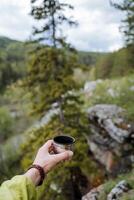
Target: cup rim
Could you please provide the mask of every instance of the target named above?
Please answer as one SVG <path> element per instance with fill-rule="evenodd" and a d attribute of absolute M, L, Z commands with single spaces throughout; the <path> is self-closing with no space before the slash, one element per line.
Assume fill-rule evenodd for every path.
<path fill-rule="evenodd" d="M 58 135 L 54 137 L 53 140 L 56 144 L 66 145 L 70 145 L 74 144 L 76 140 L 75 139 L 74 137 L 67 135 Z M 60 136 L 70 138 L 72 139 L 72 142 L 68 144 L 69 143 L 65 143 L 63 144 L 62 142 L 58 142 L 54 140 L 60 137 Z"/>

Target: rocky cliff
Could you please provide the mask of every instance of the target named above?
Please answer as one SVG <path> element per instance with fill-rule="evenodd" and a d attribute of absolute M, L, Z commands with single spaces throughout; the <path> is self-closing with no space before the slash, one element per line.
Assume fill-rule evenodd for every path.
<path fill-rule="evenodd" d="M 89 150 L 92 154 L 94 158 L 99 164 L 105 168 L 108 178 L 112 178 L 112 179 L 116 177 L 120 174 L 125 174 L 121 179 L 117 179 L 114 183 L 109 182 L 105 184 L 91 190 L 88 194 L 83 197 L 83 200 L 101 200 L 105 199 L 109 200 L 128 199 L 134 199 L 134 174 L 133 172 L 129 174 L 129 180 L 127 177 L 126 173 L 130 172 L 133 168 L 134 162 L 134 128 L 132 123 L 130 123 L 125 119 L 124 114 L 125 111 L 121 108 L 115 105 L 99 104 L 101 105 L 96 105 L 88 109 L 88 117 L 90 125 L 90 134 L 85 136 L 89 145 Z M 129 194 L 130 198 L 124 196 Z"/>

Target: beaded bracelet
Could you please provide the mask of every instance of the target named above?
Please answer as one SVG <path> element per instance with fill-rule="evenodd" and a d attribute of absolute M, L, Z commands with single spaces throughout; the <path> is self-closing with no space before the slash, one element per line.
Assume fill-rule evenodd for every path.
<path fill-rule="evenodd" d="M 32 168 L 33 168 L 37 169 L 40 175 L 40 181 L 37 186 L 43 185 L 42 184 L 44 180 L 45 176 L 45 174 L 44 170 L 41 166 L 35 164 L 31 165 L 28 169 L 28 170 Z"/>

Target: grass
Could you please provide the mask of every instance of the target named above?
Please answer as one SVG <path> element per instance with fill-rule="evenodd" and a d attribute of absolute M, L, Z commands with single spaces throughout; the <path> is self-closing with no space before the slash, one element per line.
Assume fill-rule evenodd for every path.
<path fill-rule="evenodd" d="M 102 83 L 98 84 L 92 95 L 90 95 L 86 94 L 84 97 L 85 105 L 85 109 L 94 105 L 99 104 L 115 104 L 121 107 L 126 110 L 126 116 L 129 121 L 133 121 L 134 117 L 134 91 L 131 89 L 134 85 L 134 73 L 133 75 L 121 78 L 115 79 L 107 79 L 102 81 Z M 108 91 L 111 90 L 112 90 L 114 94 L 114 96 L 110 95 Z"/>
<path fill-rule="evenodd" d="M 117 184 L 122 180 L 126 180 L 128 184 L 129 184 L 132 189 L 128 192 L 127 193 L 123 193 L 123 194 L 120 198 L 120 200 L 134 200 L 134 169 L 133 171 L 127 174 L 123 175 L 119 175 L 116 179 L 112 179 L 112 180 L 106 182 L 103 186 L 100 195 L 99 194 L 98 200 L 107 200 L 107 196 L 110 192 L 116 185 Z"/>

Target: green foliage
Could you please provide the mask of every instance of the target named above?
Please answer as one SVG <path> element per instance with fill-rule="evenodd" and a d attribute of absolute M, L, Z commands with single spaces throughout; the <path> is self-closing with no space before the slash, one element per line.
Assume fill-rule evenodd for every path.
<path fill-rule="evenodd" d="M 128 45 L 134 45 L 134 0 L 122 0 L 121 2 L 117 3 L 112 3 L 112 2 L 111 0 L 111 4 L 116 8 L 120 10 L 125 13 L 125 18 L 126 19 L 122 20 L 123 25 L 122 25 L 121 29 L 123 32 L 125 36 L 127 46 Z"/>
<path fill-rule="evenodd" d="M 134 178 L 133 174 L 134 176 L 134 171 L 131 172 L 125 175 L 124 174 L 120 175 L 115 179 L 108 181 L 103 185 L 104 189 L 104 191 L 102 195 L 102 196 L 99 197 L 99 200 L 102 200 L 106 198 L 106 197 L 113 188 L 118 182 L 122 180 L 126 180 L 128 184 L 129 184 L 132 189 L 134 189 Z M 132 197 L 133 194 L 134 196 L 134 191 L 132 190 L 131 189 L 132 193 L 127 192 L 127 194 L 124 193 L 121 197 L 120 200 L 130 200 L 134 199 Z"/>
<path fill-rule="evenodd" d="M 88 177 L 92 174 L 90 181 L 92 182 L 96 176 L 97 177 L 100 172 L 97 168 L 96 164 L 89 158 L 88 153 L 88 146 L 85 139 L 84 135 L 88 130 L 88 124 L 86 116 L 79 112 L 78 108 L 75 107 L 75 113 L 71 118 L 73 112 L 69 107 L 71 106 L 66 104 L 66 111 L 69 111 L 65 114 L 66 124 L 62 124 L 58 116 L 53 117 L 53 119 L 47 125 L 42 127 L 38 129 L 34 129 L 27 133 L 27 142 L 23 146 L 23 152 L 24 156 L 21 163 L 24 169 L 25 169 L 32 163 L 34 154 L 41 145 L 47 140 L 52 138 L 57 135 L 64 133 L 64 134 L 68 134 L 76 138 L 76 142 L 74 150 L 74 156 L 72 161 L 66 162 L 56 167 L 53 171 L 49 173 L 46 180 L 43 185 L 39 191 L 39 199 L 43 200 L 44 199 L 48 200 L 55 198 L 56 200 L 63 199 L 67 200 L 74 199 L 81 199 L 81 195 L 83 194 L 89 183 Z M 76 114 L 77 111 L 77 116 Z"/>
<path fill-rule="evenodd" d="M 107 53 L 100 52 L 102 53 L 96 52 L 92 52 L 80 51 L 78 52 L 79 62 L 82 66 L 83 65 L 90 67 L 91 65 L 91 67 L 95 65 L 98 60 L 104 56 L 108 55 L 107 54 Z"/>
<path fill-rule="evenodd" d="M 111 0 L 111 5 L 123 12 L 124 12 L 125 16 L 123 20 L 122 21 L 122 25 L 120 29 L 123 33 L 125 37 L 125 41 L 127 48 L 128 57 L 129 65 L 132 66 L 134 62 L 134 55 L 133 57 L 134 53 L 134 0 L 122 0 L 122 1 L 118 3 L 113 3 L 115 2 Z"/>
<path fill-rule="evenodd" d="M 2 143 L 0 146 L 0 175 L 1 173 L 0 179 L 0 183 L 1 183 L 6 180 L 11 178 L 15 175 L 21 173 L 19 174 L 23 173 L 23 172 L 20 165 L 19 166 L 20 159 L 22 154 L 20 146 L 23 141 L 23 137 L 22 135 L 18 135 L 10 138 L 5 141 L 3 145 Z"/>
<path fill-rule="evenodd" d="M 31 59 L 31 54 L 28 54 L 31 52 L 35 50 L 39 45 L 38 43 L 37 45 L 29 43 L 25 44 L 25 43 L 14 40 L 9 39 L 4 37 L 0 37 L 0 91 L 4 91 L 6 87 L 15 82 L 19 79 L 26 76 L 27 70 L 27 64 L 29 61 L 29 56 Z M 82 70 L 85 65 L 88 70 L 91 64 L 95 64 L 99 58 L 104 56 L 106 54 L 101 53 L 89 52 L 78 52 L 78 62 L 81 64 L 82 68 Z M 84 78 L 87 73 L 87 71 L 83 71 L 83 81 L 86 79 Z M 79 77 L 78 78 L 80 81 Z"/>
<path fill-rule="evenodd" d="M 128 54 L 127 49 L 124 48 L 124 49 L 119 50 L 116 54 L 115 52 L 114 63 L 111 70 L 111 77 L 124 76 L 131 73 L 133 70 L 132 66 L 130 64 L 129 66 L 128 58 Z"/>
<path fill-rule="evenodd" d="M 124 33 L 125 37 L 126 44 L 126 48 L 122 49 L 117 52 L 115 52 L 105 56 L 105 57 L 100 59 L 97 64 L 96 67 L 96 78 L 109 78 L 113 77 L 124 76 L 132 73 L 133 71 L 134 73 L 134 37 L 134 0 L 123 0 L 118 3 L 113 3 L 115 2 L 111 0 L 111 5 L 125 13 L 125 18 L 126 19 L 122 20 L 122 24 L 121 31 Z"/>
<path fill-rule="evenodd" d="M 107 79 L 110 75 L 112 70 L 112 68 L 114 64 L 114 53 L 110 54 L 109 54 L 103 57 L 99 60 L 98 61 L 96 64 L 96 70 L 95 75 L 96 73 L 96 78 L 106 78 L 107 76 Z"/>
<path fill-rule="evenodd" d="M 100 65 L 101 60 L 105 60 L 103 59 L 109 54 L 107 53 L 88 52 L 80 51 L 78 52 L 77 53 L 78 59 L 78 63 L 80 63 L 81 67 L 78 68 L 74 70 L 74 79 L 76 83 L 82 87 L 85 82 L 88 81 L 95 80 L 96 78 L 96 71 L 97 71 L 97 76 L 98 78 L 98 74 L 101 74 L 98 71 L 98 69 L 102 68 L 102 66 L 100 67 L 101 63 Z M 96 69 L 96 64 L 98 65 L 99 63 L 99 67 L 97 67 L 97 70 Z"/>
<path fill-rule="evenodd" d="M 100 104 L 115 104 L 119 106 L 120 106 L 126 110 L 126 116 L 129 120 L 133 121 L 134 117 L 134 107 L 133 103 L 134 95 L 134 91 L 130 88 L 133 87 L 133 83 L 134 75 L 131 75 L 131 76 L 110 80 L 104 80 L 102 83 L 98 84 L 98 85 L 93 93 L 93 95 L 88 98 L 83 97 L 87 100 L 85 100 L 86 104 L 86 108 L 93 105 Z M 109 95 L 111 94 L 108 92 L 109 89 L 112 90 L 113 95 Z"/>
<path fill-rule="evenodd" d="M 90 81 L 95 79 L 95 72 L 94 74 L 95 69 L 94 71 L 95 68 L 94 67 L 89 70 L 84 70 L 79 68 L 79 69 L 74 70 L 74 79 L 77 84 L 82 88 L 86 81 Z"/>
<path fill-rule="evenodd" d="M 35 129 L 30 135 L 30 140 L 27 140 L 27 144 L 23 146 L 23 151 L 25 156 L 22 162 L 22 166 L 26 167 L 32 162 L 33 158 L 33 153 L 43 144 L 45 139 L 49 139 L 54 137 L 54 135 L 58 135 L 63 133 L 71 135 L 78 140 L 75 151 L 76 151 L 74 161 L 68 164 L 64 166 L 57 171 L 52 172 L 52 175 L 46 181 L 47 188 L 43 191 L 48 191 L 47 194 L 45 192 L 45 199 L 53 198 L 53 194 L 56 199 L 76 199 L 77 193 L 79 194 L 78 200 L 80 199 L 82 194 L 81 187 L 81 178 L 79 177 L 78 181 L 73 181 L 72 176 L 76 177 L 75 170 L 76 168 L 79 172 L 77 176 L 81 176 L 85 178 L 87 185 L 88 183 L 87 174 L 89 174 L 89 169 L 95 170 L 95 164 L 90 163 L 90 165 L 85 164 L 87 161 L 89 164 L 89 160 L 87 156 L 88 147 L 85 141 L 84 134 L 88 132 L 88 124 L 87 119 L 81 111 L 81 107 L 82 103 L 76 93 L 74 89 L 77 89 L 77 85 L 73 79 L 73 70 L 79 67 L 75 55 L 67 51 L 62 49 L 48 48 L 44 48 L 37 52 L 36 56 L 31 61 L 32 64 L 29 70 L 28 76 L 24 84 L 27 87 L 31 94 L 33 105 L 33 111 L 40 116 L 47 112 L 51 107 L 53 103 L 57 103 L 57 107 L 59 108 L 59 114 L 53 118 L 49 124 L 44 127 L 40 128 L 39 130 Z M 55 191 L 50 187 L 53 182 L 58 187 L 61 192 L 60 197 L 57 191 Z M 84 167 L 88 165 L 88 168 Z M 66 185 L 67 182 L 70 185 Z M 75 184 L 76 186 L 72 185 Z"/>
<path fill-rule="evenodd" d="M 17 42 L 16 40 L 12 40 L 6 37 L 0 37 L 0 51 L 2 48 L 2 50 L 7 48 L 10 44 L 13 44 Z"/>
<path fill-rule="evenodd" d="M 28 47 L 25 47 L 23 43 L 8 39 L 9 38 L 1 38 L 0 36 L 0 91 L 4 91 L 5 88 L 9 85 L 25 75 L 26 71 L 26 54 Z"/>
<path fill-rule="evenodd" d="M 48 109 L 49 110 L 52 104 L 57 102 L 59 105 L 64 97 L 63 96 L 67 91 L 72 90 L 77 87 L 75 82 L 73 79 L 73 70 L 80 66 L 77 62 L 76 56 L 63 49 L 47 48 L 44 47 L 33 55 L 30 64 L 29 63 L 29 68 L 28 75 L 24 83 L 24 85 L 28 90 L 28 92 L 30 92 L 33 105 L 33 111 L 41 115 L 45 113 Z"/>
<path fill-rule="evenodd" d="M 2 107 L 0 109 L 0 142 L 1 142 L 9 137 L 10 137 L 11 133 L 12 135 L 13 127 L 13 120 L 9 112 L 6 108 Z"/>
<path fill-rule="evenodd" d="M 110 78 L 124 76 L 128 75 L 134 72 L 134 68 L 133 61 L 132 63 L 131 57 L 128 51 L 128 48 L 124 48 L 116 52 L 107 54 L 106 56 L 100 58 L 96 64 L 95 70 L 95 74 L 96 78 L 105 78 L 103 79 Z"/>

